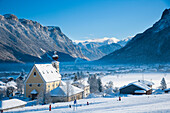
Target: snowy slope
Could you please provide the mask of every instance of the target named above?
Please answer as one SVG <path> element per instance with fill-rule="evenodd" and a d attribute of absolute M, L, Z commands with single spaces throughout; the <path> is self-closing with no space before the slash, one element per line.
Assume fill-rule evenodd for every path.
<path fill-rule="evenodd" d="M 69 104 L 73 104 L 73 102 L 60 103 L 52 104 L 52 111 L 48 111 L 48 109 L 49 105 L 43 105 L 45 106 L 40 105 L 38 106 L 28 107 L 17 109 L 10 112 L 19 113 L 19 112 L 34 113 L 48 113 L 46 112 L 55 113 L 66 113 L 64 112 L 70 113 L 74 112 L 79 113 L 124 113 L 151 112 L 157 113 L 161 112 L 165 113 L 170 112 L 170 97 L 169 99 L 170 94 L 163 94 L 161 95 L 150 95 L 136 96 L 122 97 L 122 101 L 118 101 L 118 97 L 112 98 L 104 98 L 102 97 L 87 99 L 78 100 L 77 102 L 78 102 L 76 111 L 75 112 L 73 107 L 71 108 L 68 107 Z M 86 104 L 87 100 L 90 104 L 87 106 Z"/>

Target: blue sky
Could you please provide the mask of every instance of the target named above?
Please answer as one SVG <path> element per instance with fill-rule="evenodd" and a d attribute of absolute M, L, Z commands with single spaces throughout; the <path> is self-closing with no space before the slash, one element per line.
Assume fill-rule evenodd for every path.
<path fill-rule="evenodd" d="M 159 20 L 164 9 L 170 8 L 170 0 L 0 0 L 0 13 L 1 15 L 9 13 L 16 15 L 19 18 L 24 18 L 34 20 L 45 26 L 59 26 L 64 33 L 72 40 L 82 40 L 99 38 L 108 37 L 115 37 L 119 39 L 123 39 L 129 36 L 133 36 L 137 34 L 142 32 L 153 25 L 157 20 Z"/>

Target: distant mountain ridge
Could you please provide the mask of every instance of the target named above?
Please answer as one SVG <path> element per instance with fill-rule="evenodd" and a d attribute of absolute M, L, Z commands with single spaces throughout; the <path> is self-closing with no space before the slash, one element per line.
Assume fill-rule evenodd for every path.
<path fill-rule="evenodd" d="M 117 39 L 113 37 L 111 38 L 105 37 L 101 39 L 92 39 L 81 41 L 82 40 L 77 40 L 73 41 L 74 43 L 75 44 L 79 46 L 80 46 L 82 53 L 91 60 L 96 60 L 104 56 L 109 54 L 114 51 L 119 49 L 125 45 L 131 38 L 129 38 L 122 40 Z"/>
<path fill-rule="evenodd" d="M 153 25 L 153 26 L 142 33 L 138 34 L 127 43 L 124 47 L 109 54 L 98 60 L 98 62 L 113 63 L 117 64 L 118 63 L 125 64 L 136 63 L 140 64 L 155 63 L 170 63 L 170 9 L 166 9 L 163 13 L 161 19 Z"/>
<path fill-rule="evenodd" d="M 75 60 L 76 58 L 89 59 L 83 55 L 79 47 L 78 46 L 73 44 L 72 40 L 71 40 L 64 34 L 62 32 L 60 28 L 56 26 L 43 26 L 39 23 L 38 22 L 26 19 L 18 19 L 16 15 L 10 14 L 6 14 L 4 15 L 0 15 L 0 53 L 1 51 L 0 58 L 0 62 L 31 62 L 35 61 L 40 62 L 45 62 L 49 60 L 51 60 L 50 59 L 47 54 L 53 52 L 53 51 L 57 51 L 60 53 L 59 60 L 65 61 L 67 57 L 65 56 L 69 57 L 71 61 Z M 62 55 L 64 55 L 64 60 L 62 56 Z"/>

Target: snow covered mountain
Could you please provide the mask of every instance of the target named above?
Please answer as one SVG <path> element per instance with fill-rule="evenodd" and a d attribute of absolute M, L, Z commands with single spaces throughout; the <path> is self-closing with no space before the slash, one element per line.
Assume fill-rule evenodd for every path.
<path fill-rule="evenodd" d="M 88 59 L 82 53 L 80 49 L 77 45 L 74 45 L 70 39 L 64 34 L 62 32 L 60 28 L 55 26 L 43 26 L 39 23 L 38 22 L 26 19 L 18 19 L 16 15 L 10 14 L 6 14 L 4 15 L 0 15 L 0 53 L 1 51 L 0 58 L 0 62 L 34 62 L 32 61 L 43 62 L 49 61 L 51 60 L 49 56 L 51 55 L 53 51 L 57 50 L 59 52 L 60 56 L 59 60 L 65 61 L 69 59 L 69 60 L 73 61 L 76 58 Z"/>
<path fill-rule="evenodd" d="M 112 63 L 124 63 L 122 64 L 129 63 L 141 63 L 139 64 L 148 63 L 170 63 L 170 21 L 170 9 L 166 9 L 163 13 L 161 19 L 153 25 L 153 26 L 142 33 L 138 34 L 133 38 L 122 48 L 108 55 L 107 55 L 97 61 L 103 62 Z"/>
<path fill-rule="evenodd" d="M 125 39 L 121 40 L 116 43 L 120 44 L 123 48 L 134 36 L 130 36 Z"/>
<path fill-rule="evenodd" d="M 77 44 L 80 43 L 87 44 L 91 43 L 100 44 L 98 45 L 103 45 L 115 43 L 119 42 L 120 40 L 113 37 L 111 38 L 105 37 L 101 39 L 91 39 L 82 41 L 80 40 L 76 40 L 73 42 Z"/>
<path fill-rule="evenodd" d="M 130 39 L 130 38 L 122 40 L 117 39 L 113 37 L 111 38 L 105 37 L 101 39 L 92 39 L 83 41 L 79 40 L 75 40 L 74 43 L 79 46 L 80 46 L 82 53 L 91 60 L 96 60 L 106 55 L 107 55 L 112 52 L 118 49 L 119 49 L 125 45 Z"/>

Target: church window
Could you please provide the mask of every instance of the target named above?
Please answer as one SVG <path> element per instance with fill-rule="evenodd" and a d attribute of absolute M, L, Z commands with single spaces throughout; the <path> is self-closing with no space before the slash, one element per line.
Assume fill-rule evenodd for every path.
<path fill-rule="evenodd" d="M 34 77 L 36 77 L 36 72 L 34 72 Z"/>
<path fill-rule="evenodd" d="M 30 87 L 32 87 L 32 84 L 29 84 Z"/>
<path fill-rule="evenodd" d="M 36 85 L 39 87 L 42 85 L 40 84 Z"/>

